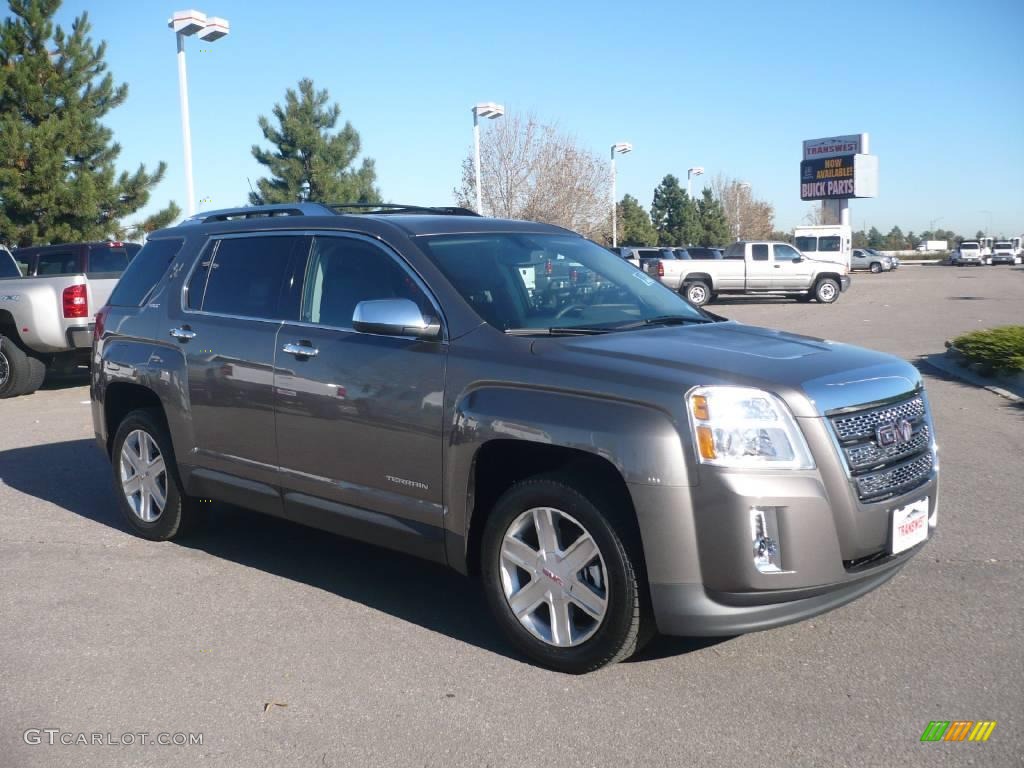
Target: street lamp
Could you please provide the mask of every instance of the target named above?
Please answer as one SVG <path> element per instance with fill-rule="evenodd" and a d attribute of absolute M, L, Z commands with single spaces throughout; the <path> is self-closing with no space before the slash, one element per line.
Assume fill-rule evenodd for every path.
<path fill-rule="evenodd" d="M 186 211 L 189 216 L 195 214 L 195 197 L 192 166 L 192 158 L 185 51 L 185 38 L 196 34 L 204 41 L 213 42 L 229 35 L 229 22 L 221 17 L 208 17 L 202 12 L 193 9 L 175 12 L 167 25 L 176 33 L 179 91 L 184 151 L 184 161 L 187 193 L 186 204 Z"/>
<path fill-rule="evenodd" d="M 626 154 L 632 151 L 633 147 L 631 143 L 625 142 L 621 142 L 611 145 L 610 149 L 611 167 L 611 193 L 613 241 L 612 246 L 617 248 L 617 210 L 616 187 L 616 171 L 615 158 L 616 154 Z"/>
<path fill-rule="evenodd" d="M 479 117 L 495 119 L 504 115 L 504 105 L 488 102 L 477 104 L 472 108 L 473 118 L 474 144 L 475 181 L 476 191 L 476 212 L 482 215 L 482 197 L 481 174 L 480 141 Z"/>
<path fill-rule="evenodd" d="M 703 175 L 705 171 L 704 167 L 694 167 L 687 170 L 687 196 L 692 198 L 691 181 L 691 177 Z"/>

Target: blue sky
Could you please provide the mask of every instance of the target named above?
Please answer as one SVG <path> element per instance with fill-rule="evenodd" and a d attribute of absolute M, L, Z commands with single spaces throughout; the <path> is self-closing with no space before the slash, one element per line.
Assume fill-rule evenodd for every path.
<path fill-rule="evenodd" d="M 691 165 L 752 182 L 754 194 L 773 203 L 782 230 L 801 224 L 810 204 L 799 201 L 799 165 L 802 139 L 865 131 L 871 134 L 871 151 L 880 157 L 880 197 L 850 202 L 853 224 L 920 231 L 939 218 L 936 226 L 973 234 L 979 228 L 1005 234 L 1024 232 L 1024 4 L 1019 0 L 896 2 L 571 2 L 343 2 L 204 0 L 198 9 L 230 19 L 232 35 L 212 45 L 190 38 L 188 55 L 196 192 L 207 208 L 241 204 L 260 171 L 249 148 L 263 139 L 255 122 L 305 75 L 327 90 L 362 136 L 364 153 L 376 159 L 379 183 L 386 200 L 449 205 L 472 139 L 470 106 L 491 99 L 553 123 L 605 157 L 612 142 L 631 141 L 635 151 L 618 162 L 618 194 L 632 193 L 648 208 L 655 185 L 668 172 L 683 178 Z M 89 10 L 94 38 L 107 40 L 109 69 L 130 87 L 128 102 L 106 118 L 123 147 L 121 166 L 168 161 L 168 173 L 153 202 L 183 201 L 184 189 L 174 36 L 165 21 L 179 6 L 147 1 L 66 2 L 57 19 L 66 26 L 80 11 Z"/>

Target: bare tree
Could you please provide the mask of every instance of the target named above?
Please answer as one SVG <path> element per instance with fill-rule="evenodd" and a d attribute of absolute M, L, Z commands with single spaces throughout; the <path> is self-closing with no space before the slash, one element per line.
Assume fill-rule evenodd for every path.
<path fill-rule="evenodd" d="M 509 114 L 488 128 L 481 138 L 481 165 L 483 213 L 504 218 L 531 220 L 563 226 L 600 242 L 610 235 L 610 170 L 603 158 L 579 145 L 575 137 L 560 133 L 555 126 L 540 124 L 533 115 Z M 473 207 L 475 198 L 475 178 L 473 158 L 471 153 L 463 162 L 461 186 L 454 191 L 458 205 Z"/>
<path fill-rule="evenodd" d="M 808 225 L 821 225 L 826 224 L 824 206 L 820 203 L 812 203 L 805 214 L 804 219 L 804 223 Z"/>
<path fill-rule="evenodd" d="M 774 229 L 774 207 L 766 201 L 755 198 L 752 193 L 751 185 L 718 173 L 711 181 L 712 193 L 721 203 L 734 237 L 748 239 L 769 239 Z"/>

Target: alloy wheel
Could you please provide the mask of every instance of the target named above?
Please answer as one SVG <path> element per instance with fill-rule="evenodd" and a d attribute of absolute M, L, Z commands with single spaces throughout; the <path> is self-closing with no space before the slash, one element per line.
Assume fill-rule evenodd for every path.
<path fill-rule="evenodd" d="M 167 500 L 168 484 L 166 464 L 157 444 L 151 435 L 144 430 L 138 429 L 129 433 L 122 445 L 120 455 L 120 477 L 122 490 L 129 505 L 136 516 L 143 522 L 154 523 L 162 513 Z"/>
<path fill-rule="evenodd" d="M 536 507 L 521 513 L 506 530 L 500 549 L 500 573 L 505 597 L 512 612 L 529 632 L 544 643 L 558 647 L 578 646 L 588 640 L 600 627 L 607 613 L 609 592 L 606 566 L 596 541 L 581 523 L 563 511 L 548 507 Z"/>
<path fill-rule="evenodd" d="M 825 302 L 831 301 L 835 295 L 835 287 L 830 283 L 824 283 L 819 288 L 818 293 L 819 299 Z"/>

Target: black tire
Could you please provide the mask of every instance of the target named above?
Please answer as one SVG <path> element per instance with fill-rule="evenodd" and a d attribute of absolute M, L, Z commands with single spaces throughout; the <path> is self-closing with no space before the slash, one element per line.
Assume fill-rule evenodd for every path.
<path fill-rule="evenodd" d="M 47 367 L 44 361 L 30 354 L 27 357 L 29 371 L 28 380 L 26 387 L 22 394 L 31 394 L 38 390 L 44 381 L 47 373 Z"/>
<path fill-rule="evenodd" d="M 870 272 L 875 274 L 882 273 L 882 265 L 878 262 L 872 262 L 870 265 Z"/>
<path fill-rule="evenodd" d="M 619 517 L 617 504 L 593 501 L 600 495 L 581 492 L 577 483 L 560 476 L 546 476 L 529 479 L 516 484 L 499 499 L 488 518 L 481 543 L 480 572 L 486 597 L 497 623 L 513 645 L 535 663 L 553 670 L 573 674 L 586 673 L 627 658 L 641 648 L 654 634 L 642 568 L 643 560 L 634 527 Z M 535 636 L 513 613 L 503 585 L 501 561 L 502 542 L 510 526 L 527 511 L 539 507 L 549 507 L 572 517 L 594 541 L 603 561 L 606 608 L 603 618 L 589 637 L 577 645 L 560 647 Z M 535 610 L 551 614 L 542 601 Z M 537 572 L 533 577 L 542 580 L 554 577 Z M 614 498 L 605 492 L 600 498 Z"/>
<path fill-rule="evenodd" d="M 838 282 L 832 278 L 820 278 L 816 284 L 814 290 L 814 297 L 819 303 L 828 304 L 834 303 L 838 299 L 840 292 L 840 287 Z"/>
<path fill-rule="evenodd" d="M 0 336 L 0 399 L 11 398 L 27 393 L 31 380 L 33 368 L 28 354 L 12 340 L 4 336 Z"/>
<path fill-rule="evenodd" d="M 699 307 L 703 306 L 709 303 L 712 297 L 712 291 L 710 286 L 704 281 L 697 280 L 683 285 L 682 292 L 685 299 L 694 306 Z"/>
<path fill-rule="evenodd" d="M 196 528 L 200 518 L 197 502 L 184 493 L 176 463 L 173 448 L 162 413 L 156 409 L 141 409 L 129 412 L 118 426 L 113 444 L 111 461 L 113 470 L 113 478 L 119 509 L 130 530 L 141 537 L 155 541 L 173 540 L 189 533 Z M 156 445 L 164 463 L 164 475 L 165 505 L 155 520 L 146 521 L 136 513 L 122 485 L 122 454 L 126 440 L 137 430 L 148 434 Z"/>

